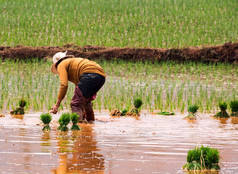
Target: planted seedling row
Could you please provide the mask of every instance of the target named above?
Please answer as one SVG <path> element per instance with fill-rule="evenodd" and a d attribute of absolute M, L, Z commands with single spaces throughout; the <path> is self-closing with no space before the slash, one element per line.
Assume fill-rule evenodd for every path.
<path fill-rule="evenodd" d="M 58 121 L 59 125 L 58 130 L 59 130 L 64 132 L 69 130 L 68 125 L 70 122 L 71 120 L 72 124 L 71 130 L 73 130 L 71 131 L 80 130 L 80 127 L 78 126 L 79 118 L 78 114 L 74 113 L 63 113 L 60 117 Z M 49 125 L 52 119 L 52 116 L 48 113 L 44 113 L 46 114 L 41 114 L 40 117 L 41 121 L 43 122 L 44 126 L 42 130 L 44 131 L 48 131 L 50 130 L 50 126 Z"/>

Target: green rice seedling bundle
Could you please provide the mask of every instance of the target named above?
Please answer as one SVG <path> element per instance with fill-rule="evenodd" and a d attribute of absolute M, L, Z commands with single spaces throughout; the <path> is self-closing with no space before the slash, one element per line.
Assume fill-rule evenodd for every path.
<path fill-rule="evenodd" d="M 42 130 L 45 131 L 49 131 L 50 130 L 50 126 L 49 125 L 52 119 L 52 116 L 48 113 L 44 113 L 46 114 L 41 114 L 40 117 L 41 121 L 43 122 L 44 126 Z"/>
<path fill-rule="evenodd" d="M 128 112 L 127 111 L 127 115 L 136 116 L 138 116 L 140 112 L 142 104 L 143 104 L 142 100 L 140 98 L 136 98 L 138 99 L 135 99 L 133 105 L 134 103 L 134 108 L 130 110 L 132 111 Z"/>
<path fill-rule="evenodd" d="M 156 114 L 161 115 L 169 116 L 172 115 L 176 115 L 174 114 L 176 113 L 172 112 L 162 111 L 164 112 L 159 112 Z"/>
<path fill-rule="evenodd" d="M 238 117 L 238 100 L 234 100 L 230 102 L 230 106 L 231 110 L 232 114 L 231 112 L 231 116 L 236 117 Z"/>
<path fill-rule="evenodd" d="M 196 120 L 196 114 L 199 108 L 199 106 L 195 104 L 188 107 L 188 114 L 189 112 L 188 116 L 184 117 L 187 119 L 192 120 Z"/>
<path fill-rule="evenodd" d="M 26 101 L 23 99 L 22 98 L 19 102 L 19 107 L 18 107 L 14 110 L 10 112 L 10 114 L 15 115 L 24 115 L 25 113 L 24 108 L 26 105 Z"/>
<path fill-rule="evenodd" d="M 125 116 L 127 114 L 128 110 L 129 109 L 123 109 L 121 113 L 121 116 Z"/>
<path fill-rule="evenodd" d="M 72 125 L 71 130 L 80 130 L 79 126 L 77 124 L 79 120 L 79 115 L 76 113 L 72 113 L 70 116 L 71 122 L 72 120 Z"/>
<path fill-rule="evenodd" d="M 219 104 L 220 112 L 219 112 L 214 116 L 217 118 L 229 118 L 229 116 L 226 110 L 227 110 L 227 103 L 225 102 L 220 102 Z"/>
<path fill-rule="evenodd" d="M 68 131 L 68 127 L 66 126 L 70 123 L 70 119 L 71 115 L 70 113 L 63 113 L 60 117 L 58 123 L 59 121 L 60 126 L 59 124 L 58 130 L 63 131 Z"/>
<path fill-rule="evenodd" d="M 112 111 L 111 111 L 110 115 L 113 116 L 127 116 L 125 115 L 130 116 L 139 116 L 140 110 L 143 103 L 141 99 L 139 98 L 138 98 L 134 100 L 134 107 L 129 111 L 128 109 L 124 109 L 121 111 L 117 109 L 116 109 Z"/>
<path fill-rule="evenodd" d="M 218 170 L 220 169 L 219 165 L 220 155 L 219 157 L 219 152 L 217 149 L 208 147 L 200 146 L 202 147 L 196 147 L 193 149 L 188 151 L 187 158 L 187 162 L 183 167 L 184 170 L 189 171 L 199 171 L 214 170 Z"/>
<path fill-rule="evenodd" d="M 195 116 L 195 115 L 197 112 L 199 108 L 199 106 L 197 105 L 192 105 L 188 107 L 188 112 L 194 116 Z"/>

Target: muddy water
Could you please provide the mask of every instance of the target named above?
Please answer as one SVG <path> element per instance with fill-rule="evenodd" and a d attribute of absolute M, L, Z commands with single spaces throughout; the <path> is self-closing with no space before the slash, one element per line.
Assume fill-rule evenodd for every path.
<path fill-rule="evenodd" d="M 82 130 L 77 133 L 73 133 L 70 131 L 66 134 L 59 134 L 56 129 L 58 127 L 54 121 L 51 126 L 52 130 L 48 133 L 42 133 L 38 114 L 26 114 L 23 120 L 18 119 L 14 119 L 9 116 L 0 119 L 0 173 L 3 174 L 15 173 L 19 174 L 24 173 L 42 174 L 91 173 L 99 174 L 103 173 L 110 174 L 148 174 L 152 173 L 171 174 L 180 174 L 184 173 L 181 168 L 186 161 L 187 151 L 197 145 L 208 145 L 219 149 L 221 158 L 220 164 L 221 168 L 220 174 L 231 174 L 238 173 L 238 124 L 233 124 L 230 119 L 225 122 L 221 122 L 204 115 L 199 118 L 196 122 L 190 123 L 183 119 L 182 115 L 172 116 L 163 116 L 144 114 L 138 119 L 128 117 L 114 118 L 110 118 L 107 113 L 97 113 L 96 118 L 98 119 L 95 124 L 89 125 L 81 124 Z M 53 120 L 58 120 L 58 114 Z"/>

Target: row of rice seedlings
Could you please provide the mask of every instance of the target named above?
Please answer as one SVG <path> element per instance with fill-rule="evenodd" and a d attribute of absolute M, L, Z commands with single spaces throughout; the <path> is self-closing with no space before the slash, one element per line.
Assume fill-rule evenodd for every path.
<path fill-rule="evenodd" d="M 59 121 L 59 125 L 58 130 L 63 131 L 68 131 L 68 127 L 67 127 L 71 120 L 72 123 L 71 130 L 74 131 L 80 130 L 80 127 L 78 125 L 79 119 L 79 115 L 75 113 L 63 113 L 60 117 L 58 123 Z M 44 113 L 40 115 L 40 118 L 44 125 L 43 129 L 41 130 L 45 131 L 49 131 L 50 129 L 50 125 L 49 125 L 52 119 L 52 116 L 48 113 Z"/>
<path fill-rule="evenodd" d="M 208 2 L 204 0 L 190 1 L 179 1 L 169 0 L 165 1 L 151 0 L 124 0 L 120 1 L 108 0 L 86 0 L 82 1 L 74 0 L 69 1 L 65 0 L 58 1 L 54 0 L 49 1 L 47 0 L 36 1 L 32 0 L 13 1 L 1 0 L 0 3 L 1 14 L 0 19 L 0 42 L 4 45 L 18 45 L 16 44 L 36 46 L 44 45 L 63 45 L 67 43 L 74 43 L 80 45 L 128 46 L 133 47 L 182 47 L 196 45 L 220 44 L 225 42 L 237 40 L 238 33 L 236 29 L 238 25 L 237 18 L 236 1 L 223 1 L 221 0 Z M 60 11 L 64 11 L 63 15 Z"/>
<path fill-rule="evenodd" d="M 231 113 L 230 115 L 227 113 L 228 105 L 227 103 L 223 101 L 224 102 L 219 102 L 219 105 L 218 105 L 220 109 L 220 111 L 213 116 L 216 118 L 229 118 L 230 116 L 233 117 L 238 117 L 238 100 L 233 100 L 229 103 L 230 111 L 231 109 Z"/>
<path fill-rule="evenodd" d="M 234 66 L 221 64 L 217 66 L 212 65 L 194 64 L 182 64 L 168 63 L 154 64 L 138 62 L 135 63 L 122 61 L 114 62 L 99 62 L 104 68 L 108 75 L 105 85 L 99 93 L 95 103 L 94 108 L 99 110 L 106 109 L 112 110 L 116 108 L 121 109 L 128 107 L 133 103 L 133 98 L 140 97 L 144 102 L 143 108 L 151 111 L 156 110 L 165 111 L 172 111 L 185 112 L 188 106 L 195 103 L 199 104 L 201 112 L 212 112 L 217 110 L 217 101 L 230 101 L 237 97 L 237 85 L 235 82 L 238 72 Z M 20 98 L 25 98 L 29 103 L 26 107 L 27 110 L 46 111 L 56 102 L 59 85 L 58 77 L 51 74 L 50 70 L 50 64 L 41 62 L 16 62 L 8 61 L 1 64 L 0 74 L 1 78 L 0 103 L 0 109 L 7 111 L 12 109 Z M 73 94 L 74 86 L 70 84 L 68 93 L 62 105 L 61 109 L 69 109 L 71 99 Z M 199 69 L 205 73 L 213 70 L 214 77 L 214 81 L 210 81 L 200 78 L 198 74 Z M 192 74 L 195 74 L 193 80 L 191 80 Z M 221 78 L 220 82 L 216 81 L 217 78 Z M 221 73 L 225 76 L 220 76 Z M 173 79 L 173 76 L 178 77 Z"/>

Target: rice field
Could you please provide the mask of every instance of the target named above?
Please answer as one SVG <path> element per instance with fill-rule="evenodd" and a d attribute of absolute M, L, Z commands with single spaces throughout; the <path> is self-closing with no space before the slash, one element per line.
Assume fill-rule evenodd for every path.
<path fill-rule="evenodd" d="M 145 62 L 111 61 L 102 60 L 97 62 L 105 69 L 107 76 L 106 82 L 103 88 L 99 92 L 97 98 L 94 103 L 95 110 L 107 110 L 129 108 L 133 105 L 133 100 L 140 97 L 143 101 L 142 109 L 144 109 L 152 112 L 156 110 L 162 111 L 187 112 L 187 107 L 192 104 L 199 104 L 199 112 L 215 112 L 218 108 L 218 103 L 221 101 L 229 102 L 234 99 L 238 99 L 238 71 L 237 66 L 228 64 L 221 64 L 183 63 L 168 62 L 151 64 L 151 62 Z M 28 103 L 26 111 L 47 111 L 55 104 L 59 87 L 59 81 L 58 76 L 51 73 L 50 68 L 51 62 L 38 61 L 26 62 L 16 62 L 8 60 L 0 63 L 0 111 L 7 112 L 17 106 L 20 99 L 24 98 Z M 60 109 L 70 109 L 70 101 L 73 94 L 74 86 L 71 82 L 67 94 Z"/>
<path fill-rule="evenodd" d="M 32 46 L 61 46 L 70 43 L 81 46 L 90 45 L 128 47 L 151 47 L 162 48 L 181 47 L 222 44 L 226 42 L 237 41 L 238 35 L 238 4 L 237 0 L 160 0 L 69 0 L 42 0 L 38 1 L 30 0 L 13 1 L 5 0 L 0 0 L 0 45 L 7 46 L 25 45 Z"/>

